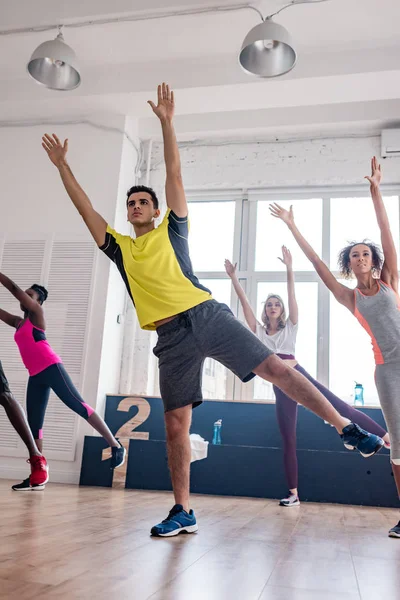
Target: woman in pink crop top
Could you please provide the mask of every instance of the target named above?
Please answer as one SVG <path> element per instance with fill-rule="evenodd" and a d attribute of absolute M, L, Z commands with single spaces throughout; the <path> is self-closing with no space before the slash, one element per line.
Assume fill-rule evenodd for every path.
<path fill-rule="evenodd" d="M 26 401 L 26 407 L 29 424 L 38 448 L 42 452 L 43 440 L 43 425 L 47 406 L 51 390 L 72 410 L 88 421 L 91 426 L 104 437 L 112 449 L 111 468 L 116 468 L 122 465 L 125 459 L 125 450 L 112 434 L 102 418 L 83 400 L 68 374 L 60 358 L 51 347 L 45 336 L 46 323 L 42 304 L 47 300 L 48 292 L 43 286 L 35 284 L 25 291 L 20 288 L 4 274 L 0 274 L 0 282 L 7 290 L 11 292 L 20 303 L 20 307 L 23 312 L 23 317 L 9 314 L 4 311 L 0 311 L 0 319 L 16 329 L 14 337 L 19 349 L 22 360 L 29 373 Z M 29 478 L 20 483 L 12 486 L 14 490 L 21 491 L 31 488 Z"/>
<path fill-rule="evenodd" d="M 339 398 L 323 385 L 312 377 L 295 359 L 295 348 L 298 323 L 298 306 L 295 291 L 295 285 L 291 252 L 283 245 L 281 262 L 286 266 L 289 313 L 287 317 L 284 303 L 281 297 L 273 293 L 269 294 L 264 304 L 261 319 L 262 325 L 257 319 L 236 274 L 236 266 L 226 259 L 224 268 L 231 279 L 235 290 L 241 303 L 246 321 L 249 327 L 265 345 L 273 351 L 290 366 L 305 376 L 324 396 L 342 416 L 372 433 L 384 439 L 385 443 L 389 444 L 389 437 L 386 431 L 368 416 L 352 407 Z M 298 466 L 296 444 L 297 410 L 298 404 L 290 398 L 278 387 L 274 384 L 276 414 L 279 430 L 282 438 L 284 467 L 289 492 L 288 496 L 280 501 L 280 505 L 286 507 L 298 506 L 300 502 L 298 492 Z"/>

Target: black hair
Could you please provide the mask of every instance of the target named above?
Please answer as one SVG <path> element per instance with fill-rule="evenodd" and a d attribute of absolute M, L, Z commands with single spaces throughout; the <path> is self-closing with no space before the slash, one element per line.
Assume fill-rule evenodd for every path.
<path fill-rule="evenodd" d="M 34 284 L 29 288 L 36 292 L 38 296 L 38 300 L 40 304 L 43 304 L 46 300 L 48 296 L 48 292 L 46 288 L 45 287 L 38 284 Z"/>
<path fill-rule="evenodd" d="M 154 208 L 156 211 L 159 207 L 159 201 L 155 192 L 153 189 L 147 186 L 141 185 L 135 185 L 130 188 L 127 192 L 127 204 L 129 199 L 129 198 L 132 194 L 136 193 L 145 192 L 149 194 L 151 196 Z"/>
<path fill-rule="evenodd" d="M 340 274 L 346 279 L 350 279 L 352 276 L 352 270 L 350 264 L 350 254 L 352 249 L 356 246 L 361 244 L 367 246 L 371 250 L 372 256 L 372 272 L 375 277 L 379 277 L 383 264 L 383 257 L 382 252 L 379 246 L 368 240 L 365 239 L 361 242 L 351 242 L 344 248 L 340 252 L 338 256 L 338 263 Z"/>

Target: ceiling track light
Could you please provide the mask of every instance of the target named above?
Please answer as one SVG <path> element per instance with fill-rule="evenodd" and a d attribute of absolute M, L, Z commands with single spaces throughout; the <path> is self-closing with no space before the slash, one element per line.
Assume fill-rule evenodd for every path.
<path fill-rule="evenodd" d="M 71 23 L 66 23 L 61 27 L 68 28 L 76 28 L 108 24 L 167 18 L 199 14 L 231 12 L 249 9 L 258 13 L 262 22 L 251 30 L 246 37 L 239 55 L 239 62 L 246 72 L 263 77 L 275 77 L 290 71 L 296 64 L 297 56 L 292 39 L 288 31 L 282 26 L 272 21 L 272 18 L 287 8 L 301 4 L 314 4 L 330 0 L 293 0 L 265 19 L 259 9 L 248 3 L 238 5 L 209 7 L 159 13 L 141 14 L 135 14 L 124 17 L 111 17 L 100 19 L 94 19 Z M 81 82 L 80 72 L 75 53 L 72 48 L 65 43 L 60 25 L 50 25 L 0 30 L 0 37 L 25 33 L 50 31 L 58 26 L 59 32 L 56 39 L 40 44 L 32 55 L 27 67 L 28 72 L 33 79 L 40 84 L 50 89 L 65 91 L 73 90 L 79 86 Z"/>

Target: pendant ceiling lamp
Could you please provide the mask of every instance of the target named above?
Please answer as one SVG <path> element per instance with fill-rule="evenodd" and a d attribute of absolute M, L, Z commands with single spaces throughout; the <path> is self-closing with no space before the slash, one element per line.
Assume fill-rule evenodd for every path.
<path fill-rule="evenodd" d="M 281 25 L 274 22 L 271 18 L 267 19 L 252 29 L 247 35 L 243 43 L 239 58 L 240 63 L 244 70 L 251 74 L 257 75 L 261 77 L 275 77 L 281 75 L 290 71 L 296 65 L 297 56 L 294 44 L 288 31 Z"/>
<path fill-rule="evenodd" d="M 258 9 L 252 8 L 261 15 L 262 22 L 250 30 L 246 36 L 239 55 L 239 63 L 246 72 L 260 77 L 271 78 L 282 75 L 290 71 L 295 66 L 297 59 L 297 55 L 295 45 L 289 32 L 281 25 L 273 21 L 272 18 L 288 8 L 301 4 L 314 4 L 328 1 L 326 0 L 294 0 L 273 14 L 266 17 L 265 19 Z"/>
<path fill-rule="evenodd" d="M 44 86 L 50 89 L 64 91 L 72 90 L 78 87 L 81 81 L 80 73 L 75 53 L 71 47 L 66 44 L 60 30 L 58 36 L 53 40 L 45 42 L 39 45 L 33 53 L 27 66 L 28 71 L 32 78 Z"/>

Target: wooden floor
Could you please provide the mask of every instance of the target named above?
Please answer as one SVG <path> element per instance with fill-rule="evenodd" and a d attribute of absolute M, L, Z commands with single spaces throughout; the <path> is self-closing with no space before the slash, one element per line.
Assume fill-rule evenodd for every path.
<path fill-rule="evenodd" d="M 149 528 L 167 515 L 172 499 L 171 494 L 50 484 L 44 492 L 15 493 L 9 489 L 10 482 L 0 479 L 0 598 L 34 599 L 161 600 L 358 600 L 397 600 L 400 596 L 400 540 L 387 538 L 387 530 L 397 522 L 399 515 L 397 510 L 333 505 L 306 504 L 290 509 L 281 508 L 272 500 L 201 496 L 193 496 L 193 502 L 200 528 L 199 533 L 167 539 L 149 537 Z"/>

